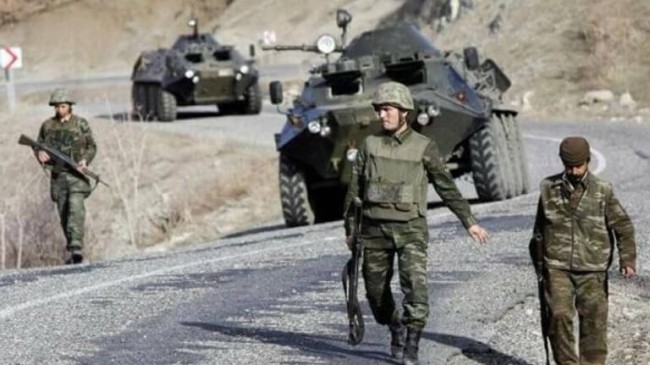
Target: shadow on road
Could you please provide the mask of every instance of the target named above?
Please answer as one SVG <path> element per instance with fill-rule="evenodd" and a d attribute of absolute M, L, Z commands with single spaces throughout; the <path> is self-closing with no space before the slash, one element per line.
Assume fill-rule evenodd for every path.
<path fill-rule="evenodd" d="M 117 122 L 140 122 L 171 123 L 169 122 L 162 122 L 152 119 L 151 117 L 141 116 L 127 112 L 118 112 L 120 113 L 106 114 L 100 114 L 95 116 L 95 118 L 109 120 Z M 177 115 L 176 120 L 183 120 L 203 118 L 208 118 L 226 116 L 226 114 L 222 114 L 216 111 L 187 111 L 185 112 L 178 112 Z M 233 114 L 228 116 L 234 116 Z"/>
<path fill-rule="evenodd" d="M 328 336 L 311 335 L 309 334 L 260 328 L 249 328 L 211 323 L 197 322 L 181 322 L 181 325 L 195 327 L 208 331 L 216 332 L 235 339 L 244 337 L 267 343 L 292 347 L 300 351 L 315 355 L 323 355 L 328 357 L 343 358 L 359 358 L 365 361 L 372 360 L 380 363 L 393 364 L 395 363 L 385 352 L 364 350 L 352 348 L 345 344 L 338 346 L 332 343 L 343 342 L 343 340 L 334 337 Z M 370 344 L 366 343 L 366 346 L 381 346 L 377 344 Z"/>
<path fill-rule="evenodd" d="M 235 238 L 252 234 L 270 232 L 276 231 L 283 230 L 287 228 L 284 224 L 275 224 L 277 225 L 272 225 L 253 228 L 228 234 L 221 238 Z"/>
<path fill-rule="evenodd" d="M 422 338 L 442 344 L 460 349 L 464 356 L 478 363 L 486 365 L 533 365 L 525 361 L 509 355 L 500 352 L 494 349 L 487 344 L 470 338 L 460 336 L 438 333 L 423 332 Z"/>

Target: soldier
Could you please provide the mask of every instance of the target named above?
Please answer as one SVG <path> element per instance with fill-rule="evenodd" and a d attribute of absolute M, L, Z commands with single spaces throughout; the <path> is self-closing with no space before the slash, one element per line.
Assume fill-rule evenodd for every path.
<path fill-rule="evenodd" d="M 618 247 L 620 270 L 623 276 L 629 279 L 635 276 L 636 249 L 633 224 L 614 194 L 611 184 L 589 173 L 590 149 L 587 140 L 581 137 L 567 137 L 560 143 L 559 154 L 564 166 L 564 172 L 544 179 L 540 185 L 540 196 L 531 246 L 536 245 L 531 250 L 543 286 L 542 305 L 548 309 L 548 333 L 555 362 L 559 365 L 590 365 L 605 364 L 607 353 L 606 331 L 608 310 L 607 291 L 608 271 L 612 258 L 612 237 L 616 242 Z M 577 309 L 579 316 L 579 354 L 576 354 L 573 325 Z"/>
<path fill-rule="evenodd" d="M 435 142 L 411 129 L 407 121 L 407 114 L 415 108 L 409 90 L 404 84 L 388 82 L 380 85 L 372 100 L 372 104 L 379 115 L 383 131 L 379 134 L 367 137 L 359 150 L 346 200 L 345 226 L 348 245 L 352 243 L 352 201 L 356 196 L 362 199 L 363 223 L 360 233 L 364 243 L 364 257 L 362 269 L 368 300 L 375 319 L 379 324 L 388 325 L 391 335 L 391 355 L 397 359 L 403 359 L 405 364 L 418 364 L 418 350 L 420 337 L 429 313 L 427 275 L 427 260 L 428 232 L 426 220 L 427 194 L 427 182 L 431 182 L 442 199 L 461 221 L 473 239 L 482 244 L 487 241 L 487 233 L 477 222 L 471 213 L 469 204 L 461 195 L 443 162 Z M 403 306 L 403 316 L 396 307 L 390 287 L 395 257 L 397 257 L 401 289 L 404 295 Z"/>
<path fill-rule="evenodd" d="M 52 93 L 49 103 L 55 109 L 55 116 L 44 121 L 41 126 L 38 137 L 38 142 L 59 151 L 77 162 L 78 166 L 76 170 L 54 159 L 45 151 L 39 150 L 35 151 L 38 161 L 51 171 L 51 198 L 56 204 L 67 243 L 66 249 L 71 253 L 67 263 L 81 263 L 83 259 L 83 252 L 85 213 L 84 199 L 90 195 L 91 191 L 90 183 L 83 173 L 96 155 L 96 145 L 87 121 L 79 116 L 72 114 L 72 107 L 74 101 L 65 89 L 57 89 Z"/>

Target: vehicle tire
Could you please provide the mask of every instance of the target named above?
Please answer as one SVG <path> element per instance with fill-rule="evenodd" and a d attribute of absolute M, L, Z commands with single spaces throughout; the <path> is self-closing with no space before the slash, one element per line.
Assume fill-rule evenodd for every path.
<path fill-rule="evenodd" d="M 304 172 L 292 161 L 287 157 L 280 155 L 279 170 L 279 180 L 280 196 L 283 214 L 285 222 L 288 227 L 300 226 L 313 224 L 315 220 L 314 214 L 310 205 Z"/>
<path fill-rule="evenodd" d="M 481 129 L 477 131 L 471 136 L 469 141 L 470 147 L 470 154 L 472 173 L 475 186 L 479 199 L 483 201 L 494 201 L 507 199 L 513 195 L 512 178 L 512 171 L 509 163 L 507 150 L 508 148 L 503 125 L 498 117 L 495 114 L 488 123 Z"/>
<path fill-rule="evenodd" d="M 260 114 L 262 106 L 262 101 L 260 88 L 259 83 L 255 82 L 248 87 L 246 93 L 246 98 L 243 106 L 243 110 L 242 110 L 244 114 Z"/>
<path fill-rule="evenodd" d="M 157 107 L 159 98 L 160 90 L 159 86 L 155 84 L 146 84 L 145 87 L 146 92 L 145 93 L 145 106 L 143 115 L 145 120 L 149 121 L 157 119 Z"/>
<path fill-rule="evenodd" d="M 132 87 L 132 105 L 134 118 L 135 118 L 139 121 L 146 121 L 154 119 L 154 114 L 151 109 L 150 100 L 149 85 L 140 83 L 134 83 Z"/>
<path fill-rule="evenodd" d="M 513 113 L 509 113 L 503 116 L 508 120 L 509 133 L 512 135 L 513 148 L 514 152 L 513 165 L 515 172 L 518 176 L 518 188 L 516 192 L 517 195 L 527 194 L 530 190 L 530 182 L 527 156 L 519 124 L 516 119 L 516 115 Z"/>
<path fill-rule="evenodd" d="M 156 107 L 158 120 L 166 122 L 173 121 L 177 118 L 177 102 L 174 95 L 163 89 L 159 87 L 159 93 Z"/>
<path fill-rule="evenodd" d="M 496 115 L 502 124 L 504 128 L 507 150 L 507 158 L 509 163 L 510 171 L 509 177 L 511 180 L 511 198 L 522 194 L 523 188 L 523 178 L 521 170 L 521 160 L 519 144 L 517 136 L 519 132 L 514 120 L 511 116 L 512 113 L 505 113 L 501 112 Z"/>

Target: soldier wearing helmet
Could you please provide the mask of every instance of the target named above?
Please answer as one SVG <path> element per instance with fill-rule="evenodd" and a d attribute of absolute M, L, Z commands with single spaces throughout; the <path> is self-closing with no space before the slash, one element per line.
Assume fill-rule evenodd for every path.
<path fill-rule="evenodd" d="M 37 159 L 45 168 L 51 171 L 51 198 L 56 204 L 64 234 L 67 242 L 66 248 L 70 254 L 67 263 L 81 263 L 83 259 L 85 212 L 84 200 L 91 194 L 91 188 L 89 182 L 82 173 L 92 161 L 96 153 L 96 145 L 90 128 L 86 120 L 72 113 L 72 107 L 74 100 L 66 89 L 56 89 L 51 95 L 49 105 L 55 109 L 55 115 L 42 123 L 38 136 L 38 142 L 54 149 L 68 156 L 79 164 L 76 170 L 51 158 L 47 152 L 41 150 L 35 151 Z"/>
<path fill-rule="evenodd" d="M 619 267 L 622 276 L 628 279 L 636 276 L 636 247 L 633 224 L 614 193 L 612 185 L 589 172 L 590 150 L 588 141 L 583 137 L 566 137 L 560 144 L 559 155 L 564 167 L 563 172 L 543 179 L 540 185 L 540 196 L 530 249 L 541 286 L 540 295 L 543 323 L 543 334 L 549 338 L 555 362 L 559 365 L 602 365 L 606 363 L 607 351 L 607 319 L 608 307 L 607 292 L 608 270 L 613 258 L 614 237 L 618 249 Z M 574 332 L 574 322 L 577 318 L 579 330 L 577 352 Z"/>
<path fill-rule="evenodd" d="M 362 200 L 363 220 L 361 230 L 361 238 L 364 244 L 363 274 L 368 300 L 375 319 L 379 324 L 388 325 L 391 335 L 391 355 L 405 364 L 418 364 L 419 339 L 429 313 L 427 277 L 427 249 L 429 236 L 426 222 L 427 184 L 432 183 L 438 194 L 460 220 L 472 238 L 481 245 L 487 241 L 487 233 L 477 222 L 471 213 L 469 204 L 461 195 L 443 162 L 435 142 L 411 129 L 407 121 L 407 114 L 415 108 L 409 89 L 405 85 L 395 82 L 386 82 L 379 86 L 371 102 L 378 114 L 382 127 L 382 133 L 368 136 L 359 149 L 346 199 L 345 227 L 348 245 L 353 241 L 350 235 L 353 217 L 351 204 L 356 196 Z M 404 295 L 402 312 L 396 307 L 390 286 L 395 258 L 397 259 L 401 288 Z"/>

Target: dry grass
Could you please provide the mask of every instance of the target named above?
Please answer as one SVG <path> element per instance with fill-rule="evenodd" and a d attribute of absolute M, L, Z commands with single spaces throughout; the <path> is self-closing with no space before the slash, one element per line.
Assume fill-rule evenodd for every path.
<path fill-rule="evenodd" d="M 268 150 L 242 149 L 227 141 L 209 138 L 196 138 L 154 131 L 145 123 L 129 122 L 125 123 L 89 119 L 98 145 L 98 155 L 90 167 L 111 185 L 111 189 L 99 185 L 86 202 L 87 211 L 86 228 L 86 257 L 91 261 L 120 257 L 147 249 L 162 247 L 167 248 L 184 244 L 212 240 L 237 230 L 241 230 L 279 217 L 279 202 L 277 196 L 277 156 Z M 4 157 L 0 170 L 5 178 L 0 180 L 0 239 L 0 260 L 4 268 L 41 266 L 61 264 L 65 261 L 64 240 L 55 208 L 49 197 L 49 179 L 34 160 L 30 150 L 16 143 L 19 134 L 35 135 L 40 122 L 31 120 L 19 111 L 16 116 L 0 120 L 2 131 L 0 151 Z M 275 210 L 268 206 L 278 206 Z"/>

